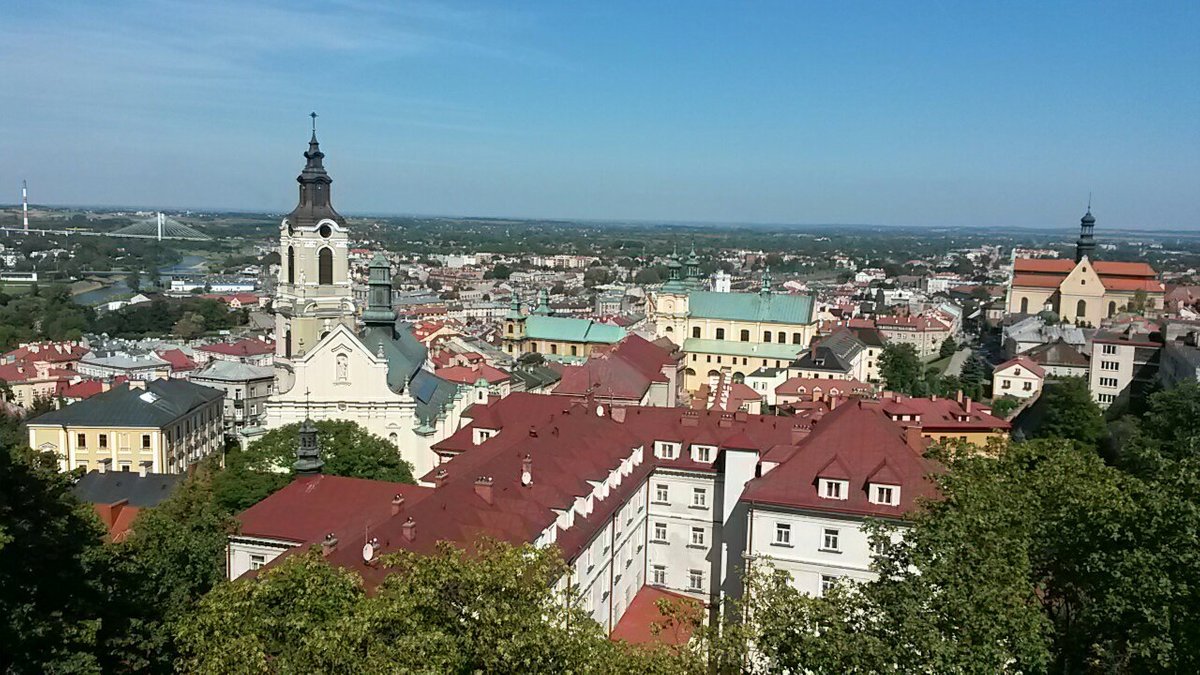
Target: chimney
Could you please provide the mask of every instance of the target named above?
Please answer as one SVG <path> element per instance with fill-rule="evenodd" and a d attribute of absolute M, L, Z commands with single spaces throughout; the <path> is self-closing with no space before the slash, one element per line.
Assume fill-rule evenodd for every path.
<path fill-rule="evenodd" d="M 962 389 L 958 390 L 956 396 L 956 400 L 960 405 L 963 404 L 963 400 L 964 396 Z"/>
<path fill-rule="evenodd" d="M 532 460 L 530 455 L 526 454 L 522 461 L 522 468 L 521 481 L 522 485 L 528 487 L 533 484 L 532 471 Z"/>
<path fill-rule="evenodd" d="M 440 487 L 445 484 L 448 477 L 448 472 L 445 468 L 440 468 L 435 471 L 434 480 L 435 487 Z"/>
<path fill-rule="evenodd" d="M 723 413 L 718 421 L 718 427 L 723 428 L 728 428 L 732 427 L 733 419 L 732 414 L 728 413 Z"/>
<path fill-rule="evenodd" d="M 405 499 L 402 494 L 397 493 L 391 501 L 391 515 L 394 516 L 398 515 L 402 509 Z"/>
<path fill-rule="evenodd" d="M 807 434 L 809 431 L 798 424 L 792 426 L 790 433 L 790 443 L 794 445 L 798 444 Z"/>
<path fill-rule="evenodd" d="M 973 405 L 970 397 L 965 397 L 963 404 L 963 409 L 966 414 L 971 414 Z"/>
<path fill-rule="evenodd" d="M 144 460 L 139 463 L 139 470 L 138 472 L 140 477 L 146 477 L 152 464 L 151 460 Z"/>
<path fill-rule="evenodd" d="M 410 542 L 415 540 L 415 520 L 411 516 L 401 525 L 401 531 L 403 538 Z"/>
<path fill-rule="evenodd" d="M 322 543 L 322 552 L 323 556 L 327 557 L 335 551 L 338 543 L 338 540 L 334 533 L 330 532 L 325 537 Z"/>
<path fill-rule="evenodd" d="M 145 380 L 131 379 L 128 382 L 128 388 L 131 390 L 145 390 L 146 386 Z"/>
<path fill-rule="evenodd" d="M 909 426 L 905 428 L 905 442 L 910 448 L 918 452 L 924 452 L 924 447 L 923 438 L 921 428 L 916 426 Z"/>
<path fill-rule="evenodd" d="M 611 411 L 611 417 L 614 422 L 621 424 L 623 424 L 625 420 L 626 410 L 622 407 L 613 407 Z"/>
<path fill-rule="evenodd" d="M 111 458 L 104 458 L 99 461 L 98 466 L 98 473 L 105 473 L 111 470 L 111 465 L 112 461 Z"/>
<path fill-rule="evenodd" d="M 839 397 L 831 395 L 829 398 L 829 405 L 830 411 L 835 410 L 837 406 L 839 401 Z"/>
<path fill-rule="evenodd" d="M 937 401 L 938 399 L 938 397 L 936 393 L 930 395 L 931 402 L 932 401 Z"/>
<path fill-rule="evenodd" d="M 474 489 L 476 494 L 489 505 L 494 504 L 494 497 L 493 478 L 489 476 L 481 476 L 476 479 Z"/>

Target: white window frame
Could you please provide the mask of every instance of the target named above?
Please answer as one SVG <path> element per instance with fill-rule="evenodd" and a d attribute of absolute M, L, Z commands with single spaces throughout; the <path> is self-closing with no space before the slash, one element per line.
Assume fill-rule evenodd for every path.
<path fill-rule="evenodd" d="M 848 499 L 848 480 L 832 479 L 820 478 L 819 483 L 820 490 L 819 496 L 825 499 L 844 500 Z"/>
<path fill-rule="evenodd" d="M 664 483 L 657 483 L 655 487 L 655 503 L 662 504 L 669 504 L 669 485 Z"/>
<path fill-rule="evenodd" d="M 840 543 L 840 529 L 834 528 L 823 528 L 820 550 L 830 552 L 841 552 Z"/>
<path fill-rule="evenodd" d="M 667 586 L 667 570 L 665 565 L 656 564 L 652 566 L 652 585 L 663 586 Z"/>
<path fill-rule="evenodd" d="M 826 595 L 838 581 L 838 577 L 834 575 L 830 575 L 822 574 L 820 577 L 820 586 L 821 596 Z"/>
<path fill-rule="evenodd" d="M 704 527 L 691 527 L 690 546 L 697 547 L 706 547 L 706 535 Z"/>
<path fill-rule="evenodd" d="M 689 590 L 697 592 L 703 592 L 704 588 L 704 574 L 703 570 L 691 569 L 689 572 Z"/>
<path fill-rule="evenodd" d="M 693 487 L 693 493 L 692 508 L 704 509 L 708 509 L 707 500 L 707 492 L 706 488 L 698 487 Z"/>
<path fill-rule="evenodd" d="M 871 483 L 869 488 L 870 503 L 896 506 L 900 503 L 900 486 L 885 484 Z"/>
<path fill-rule="evenodd" d="M 775 529 L 775 537 L 774 544 L 781 546 L 792 546 L 791 537 L 792 529 L 790 523 L 777 522 Z"/>
<path fill-rule="evenodd" d="M 654 525 L 654 536 L 652 541 L 659 542 L 668 542 L 668 534 L 667 523 L 663 522 L 656 522 Z"/>

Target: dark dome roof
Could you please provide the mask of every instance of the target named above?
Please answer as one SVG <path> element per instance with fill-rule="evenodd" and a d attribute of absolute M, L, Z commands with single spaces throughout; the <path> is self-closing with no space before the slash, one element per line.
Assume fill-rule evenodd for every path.
<path fill-rule="evenodd" d="M 1092 215 L 1089 208 L 1086 214 L 1082 217 L 1081 222 L 1083 224 L 1095 224 L 1095 219 Z"/>

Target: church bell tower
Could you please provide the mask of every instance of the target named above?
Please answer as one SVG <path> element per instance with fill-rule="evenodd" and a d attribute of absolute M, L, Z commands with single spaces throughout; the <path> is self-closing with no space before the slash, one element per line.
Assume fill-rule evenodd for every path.
<path fill-rule="evenodd" d="M 312 113 L 313 127 L 308 149 L 304 154 L 306 164 L 297 179 L 299 186 L 299 204 L 280 223 L 280 269 L 275 299 L 277 360 L 286 372 L 290 360 L 302 356 L 339 323 L 354 327 L 354 306 L 348 265 L 348 232 L 344 218 L 332 208 L 330 192 L 331 180 L 323 165 L 324 154 L 320 149 L 315 130 L 316 113 Z M 291 386 L 284 376 L 277 384 L 282 392 Z"/>

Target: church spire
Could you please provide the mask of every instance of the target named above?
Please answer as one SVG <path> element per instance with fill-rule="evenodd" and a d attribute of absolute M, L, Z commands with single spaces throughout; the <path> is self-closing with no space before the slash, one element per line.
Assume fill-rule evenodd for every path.
<path fill-rule="evenodd" d="M 1080 262 L 1084 256 L 1088 257 L 1090 261 L 1095 259 L 1094 251 L 1096 246 L 1093 232 L 1095 223 L 1095 219 L 1090 210 L 1090 197 L 1087 211 L 1081 219 L 1080 236 L 1076 243 L 1076 254 L 1075 258 L 1076 262 Z"/>
<path fill-rule="evenodd" d="M 315 129 L 316 112 L 310 114 L 313 120 L 311 137 L 307 149 L 304 153 L 306 164 L 297 179 L 300 189 L 299 203 L 288 219 L 294 227 L 314 227 L 321 219 L 330 219 L 344 226 L 344 219 L 332 208 L 330 187 L 332 180 L 323 164 L 324 154 L 320 148 Z"/>

